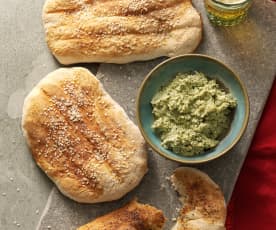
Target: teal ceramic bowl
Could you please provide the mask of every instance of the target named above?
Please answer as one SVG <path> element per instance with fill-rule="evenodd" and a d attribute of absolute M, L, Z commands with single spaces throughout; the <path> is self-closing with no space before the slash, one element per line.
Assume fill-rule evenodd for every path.
<path fill-rule="evenodd" d="M 245 87 L 238 76 L 227 66 L 214 58 L 205 55 L 193 54 L 189 54 L 175 57 L 168 59 L 155 67 L 145 78 L 138 92 L 136 114 L 140 130 L 146 141 L 156 152 L 167 158 L 178 162 L 187 163 L 200 163 L 212 160 L 221 156 L 230 150 L 239 140 L 246 128 L 249 116 L 249 102 L 247 92 Z M 151 100 L 161 86 L 165 85 L 179 73 L 191 72 L 189 71 L 196 71 L 204 73 L 207 76 L 212 79 L 216 79 L 226 87 L 237 100 L 237 106 L 234 112 L 232 123 L 228 133 L 219 143 L 216 147 L 201 154 L 190 157 L 180 155 L 162 147 L 160 139 L 155 133 L 151 126 L 154 120 L 152 112 Z"/>

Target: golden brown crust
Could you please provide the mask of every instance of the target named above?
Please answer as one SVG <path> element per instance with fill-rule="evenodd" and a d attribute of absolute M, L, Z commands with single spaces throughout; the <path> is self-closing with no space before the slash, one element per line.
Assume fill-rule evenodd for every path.
<path fill-rule="evenodd" d="M 47 0 L 44 6 L 43 13 L 43 20 L 46 33 L 46 38 L 49 48 L 60 62 L 64 64 L 68 64 L 80 62 L 105 62 L 124 63 L 139 60 L 146 60 L 161 56 L 173 56 L 192 52 L 200 42 L 202 34 L 202 28 L 201 19 L 199 15 L 192 5 L 190 0 L 107 0 L 103 1 L 81 0 Z"/>
<path fill-rule="evenodd" d="M 163 229 L 163 226 L 165 222 L 165 218 L 161 210 L 159 210 L 154 207 L 149 205 L 141 204 L 135 201 L 133 201 L 123 207 L 105 215 L 98 218 L 89 223 L 78 228 L 77 230 L 159 230 Z"/>
<path fill-rule="evenodd" d="M 173 230 L 188 230 L 207 229 L 214 230 L 225 229 L 224 226 L 226 215 L 226 207 L 224 197 L 218 185 L 213 182 L 206 174 L 196 169 L 187 167 L 181 167 L 176 169 L 174 173 L 171 178 L 173 184 L 177 192 L 179 193 L 181 202 L 183 203 L 183 207 L 178 217 L 176 226 L 174 226 Z"/>
<path fill-rule="evenodd" d="M 137 185 L 147 171 L 147 161 L 144 141 L 136 126 L 130 121 L 123 110 L 104 90 L 100 83 L 90 72 L 83 68 L 59 69 L 49 74 L 36 86 L 26 98 L 24 103 L 22 123 L 24 134 L 32 151 L 33 156 L 37 163 L 56 184 L 63 193 L 73 199 L 80 202 L 93 203 L 118 199 Z"/>

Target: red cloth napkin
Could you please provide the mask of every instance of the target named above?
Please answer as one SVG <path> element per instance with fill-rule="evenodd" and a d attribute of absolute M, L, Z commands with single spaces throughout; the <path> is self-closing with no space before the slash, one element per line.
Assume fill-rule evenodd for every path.
<path fill-rule="evenodd" d="M 228 214 L 226 224 L 228 230 L 276 230 L 276 80 L 275 80 L 269 97 L 250 148 L 236 185 L 230 202 L 228 206 Z"/>

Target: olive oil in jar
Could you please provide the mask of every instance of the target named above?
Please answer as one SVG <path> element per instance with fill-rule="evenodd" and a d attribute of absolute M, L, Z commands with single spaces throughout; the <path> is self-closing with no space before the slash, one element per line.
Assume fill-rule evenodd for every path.
<path fill-rule="evenodd" d="M 215 24 L 217 25 L 228 26 L 232 26 L 237 24 L 241 22 L 246 18 L 248 10 L 250 6 L 252 1 L 250 0 L 205 0 L 205 6 L 207 11 L 207 15 L 210 21 Z"/>

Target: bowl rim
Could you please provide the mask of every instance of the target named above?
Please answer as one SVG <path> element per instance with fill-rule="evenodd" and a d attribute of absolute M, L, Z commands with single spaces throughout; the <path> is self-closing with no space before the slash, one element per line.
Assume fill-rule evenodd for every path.
<path fill-rule="evenodd" d="M 185 55 L 180 55 L 169 58 L 155 66 L 145 77 L 140 86 L 136 99 L 136 118 L 141 134 L 152 149 L 162 156 L 166 158 L 180 163 L 193 164 L 197 164 L 211 161 L 220 157 L 225 154 L 237 144 L 245 131 L 249 120 L 250 106 L 248 94 L 245 86 L 238 75 L 229 67 L 225 64 L 217 59 L 207 55 L 203 54 L 183 54 Z M 153 144 L 146 134 L 142 126 L 140 114 L 139 110 L 141 94 L 144 89 L 146 82 L 151 78 L 153 73 L 162 66 L 167 63 L 176 59 L 183 58 L 185 57 L 200 57 L 208 59 L 212 61 L 216 62 L 224 67 L 231 72 L 239 84 L 242 90 L 243 95 L 245 100 L 245 117 L 242 125 L 240 130 L 238 134 L 229 146 L 227 147 L 218 154 L 214 156 L 210 156 L 210 157 L 199 160 L 189 160 L 177 158 L 173 156 L 168 155 L 162 152 L 158 147 Z"/>

